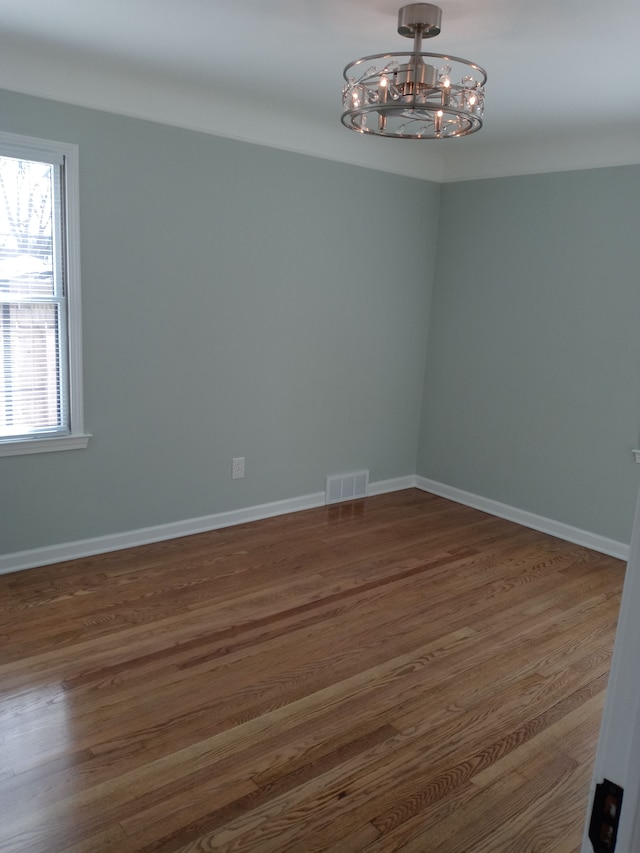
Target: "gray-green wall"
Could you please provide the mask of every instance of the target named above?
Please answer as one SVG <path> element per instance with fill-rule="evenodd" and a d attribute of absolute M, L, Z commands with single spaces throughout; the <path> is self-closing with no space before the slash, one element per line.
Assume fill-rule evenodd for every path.
<path fill-rule="evenodd" d="M 468 182 L 443 186 L 0 91 L 0 130 L 78 143 L 80 150 L 85 416 L 92 437 L 88 450 L 0 458 L 0 555 L 188 519 L 319 492 L 326 474 L 368 467 L 373 482 L 416 474 L 627 543 L 640 470 L 629 451 L 640 443 L 640 238 L 640 166 Z M 231 481 L 231 458 L 246 456 L 247 478 Z"/>
<path fill-rule="evenodd" d="M 629 451 L 640 443 L 640 170 L 639 166 L 467 182 L 443 186 L 435 287 L 433 295 L 418 467 L 422 476 L 623 542 L 628 542 L 640 471 Z"/>
<path fill-rule="evenodd" d="M 0 458 L 0 553 L 8 553 L 173 522 L 323 491 L 325 475 L 367 467 L 374 482 L 415 473 L 430 291 L 435 253 L 439 191 L 438 185 L 2 91 L 0 95 L 0 130 L 77 143 L 80 149 L 81 230 L 85 411 L 86 429 L 94 435 L 87 450 Z M 231 481 L 231 459 L 246 456 L 246 479 Z"/>

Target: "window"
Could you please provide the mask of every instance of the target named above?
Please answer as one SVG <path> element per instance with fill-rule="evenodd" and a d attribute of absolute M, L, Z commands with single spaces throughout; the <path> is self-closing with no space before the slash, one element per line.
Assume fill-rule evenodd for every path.
<path fill-rule="evenodd" d="M 0 456 L 87 447 L 88 436 L 84 434 L 82 407 L 78 202 L 78 159 L 76 146 L 0 133 Z"/>

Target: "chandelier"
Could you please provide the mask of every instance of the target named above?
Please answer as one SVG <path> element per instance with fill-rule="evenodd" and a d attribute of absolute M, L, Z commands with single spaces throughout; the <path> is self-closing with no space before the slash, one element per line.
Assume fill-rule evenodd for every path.
<path fill-rule="evenodd" d="M 472 62 L 458 57 L 422 52 L 422 40 L 440 34 L 441 8 L 431 4 L 415 3 L 400 8 L 398 15 L 398 34 L 414 40 L 412 52 L 369 55 L 348 64 L 344 71 L 342 124 L 356 132 L 395 138 L 416 139 L 434 139 L 462 137 L 481 129 L 484 106 L 484 86 L 488 77 L 484 69 Z"/>

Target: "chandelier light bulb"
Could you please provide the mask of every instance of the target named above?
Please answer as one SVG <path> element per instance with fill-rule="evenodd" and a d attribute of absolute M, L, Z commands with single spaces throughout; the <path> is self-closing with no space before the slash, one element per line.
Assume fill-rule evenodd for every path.
<path fill-rule="evenodd" d="M 424 3 L 414 3 L 400 8 L 398 15 L 398 34 L 414 40 L 413 52 L 370 55 L 349 63 L 344 70 L 342 124 L 356 132 L 389 137 L 411 139 L 435 139 L 462 137 L 481 129 L 484 109 L 484 91 L 487 75 L 483 68 L 470 61 L 453 56 L 422 52 L 422 40 L 440 34 L 441 12 L 439 7 Z M 369 114 L 374 114 L 372 123 L 367 121 Z"/>

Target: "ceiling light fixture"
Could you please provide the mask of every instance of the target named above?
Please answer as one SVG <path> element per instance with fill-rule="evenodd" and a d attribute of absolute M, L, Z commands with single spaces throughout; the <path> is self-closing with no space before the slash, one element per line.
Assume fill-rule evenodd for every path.
<path fill-rule="evenodd" d="M 470 61 L 452 56 L 422 52 L 422 40 L 440 34 L 441 8 L 431 4 L 415 3 L 400 8 L 398 15 L 398 33 L 414 40 L 412 53 L 394 53 L 370 55 L 349 63 L 344 70 L 342 123 L 348 128 L 361 133 L 395 138 L 416 139 L 434 139 L 462 137 L 481 129 L 484 106 L 484 86 L 488 77 L 483 68 Z"/>

